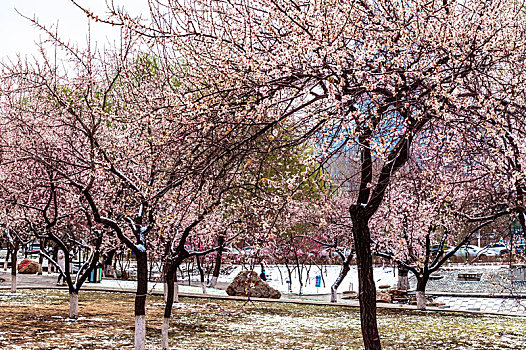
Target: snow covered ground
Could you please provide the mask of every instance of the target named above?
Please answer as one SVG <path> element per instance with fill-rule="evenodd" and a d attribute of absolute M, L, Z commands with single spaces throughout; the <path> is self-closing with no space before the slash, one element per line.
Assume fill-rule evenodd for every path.
<path fill-rule="evenodd" d="M 291 278 L 289 281 L 289 274 L 285 265 L 270 265 L 265 267 L 265 271 L 269 285 L 278 290 L 284 295 L 290 294 L 295 295 L 311 295 L 330 294 L 330 287 L 338 277 L 341 267 L 337 265 L 311 266 L 305 266 L 299 270 L 297 269 L 291 269 Z M 383 268 L 379 267 L 374 269 L 374 276 L 377 287 L 384 285 L 395 286 L 397 281 L 397 271 L 391 267 Z M 356 266 L 352 266 L 351 269 L 341 284 L 338 292 L 352 290 L 357 291 L 358 287 L 357 270 Z M 129 281 L 103 279 L 100 285 L 113 288 L 124 289 L 136 288 L 136 281 Z M 229 274 L 220 275 L 217 282 L 230 283 L 239 272 L 243 270 L 243 266 L 237 265 L 231 269 Z M 180 292 L 197 293 L 203 292 L 200 287 L 189 286 L 180 283 L 179 288 Z M 149 283 L 149 290 L 162 291 L 163 287 L 162 283 Z M 225 290 L 208 288 L 206 293 L 221 295 L 226 295 Z M 303 282 L 302 290 L 300 294 L 300 275 Z M 198 276 L 193 276 L 191 281 L 198 282 Z M 256 266 L 255 271 L 259 274 L 262 270 Z M 319 286 L 316 285 L 316 277 L 319 276 Z"/>
<path fill-rule="evenodd" d="M 337 278 L 342 267 L 338 265 L 328 265 L 318 266 L 312 265 L 297 269 L 291 270 L 291 283 L 289 283 L 289 274 L 285 265 L 271 265 L 265 267 L 265 271 L 269 285 L 278 290 L 283 294 L 300 294 L 306 295 L 329 294 L 331 286 Z M 391 286 L 396 285 L 397 279 L 397 271 L 391 267 L 383 268 L 379 267 L 374 269 L 374 275 L 377 288 L 382 285 L 387 285 Z M 351 266 L 351 269 L 339 287 L 338 292 L 352 290 L 357 291 L 358 287 L 358 283 L 357 270 L 356 266 Z M 229 275 L 224 275 L 219 277 L 218 281 L 229 283 L 242 270 L 242 266 L 236 266 Z M 320 285 L 316 287 L 316 276 L 319 276 Z M 303 283 L 302 291 L 300 292 L 300 276 Z M 261 269 L 256 266 L 255 271 L 260 273 Z"/>

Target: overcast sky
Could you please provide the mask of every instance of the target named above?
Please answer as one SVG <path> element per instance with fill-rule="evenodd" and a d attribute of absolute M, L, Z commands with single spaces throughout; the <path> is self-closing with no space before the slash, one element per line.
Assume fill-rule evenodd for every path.
<path fill-rule="evenodd" d="M 70 0 L 0 0 L 0 59 L 12 57 L 18 53 L 25 55 L 37 55 L 36 43 L 45 39 L 46 35 L 32 25 L 30 21 L 19 15 L 16 11 L 28 17 L 37 17 L 41 23 L 47 26 L 54 26 L 58 23 L 58 31 L 60 36 L 71 43 L 76 42 L 81 46 L 85 46 L 87 42 L 88 20 L 83 12 L 72 4 Z M 91 33 L 92 42 L 96 41 L 100 48 L 106 43 L 118 40 L 119 34 L 118 29 L 105 25 L 91 22 Z M 115 4 L 126 4 L 126 8 L 131 14 L 146 17 L 148 13 L 147 0 L 114 0 Z M 104 15 L 106 11 L 105 0 L 79 0 L 78 2 L 95 12 Z"/>

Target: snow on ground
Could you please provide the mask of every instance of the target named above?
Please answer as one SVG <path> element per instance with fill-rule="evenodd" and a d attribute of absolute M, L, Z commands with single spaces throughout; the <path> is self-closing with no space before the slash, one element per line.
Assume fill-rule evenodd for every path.
<path fill-rule="evenodd" d="M 290 294 L 297 295 L 312 295 L 329 294 L 331 286 L 337 278 L 340 272 L 341 267 L 337 265 L 311 266 L 305 266 L 298 271 L 298 268 L 291 271 L 292 283 L 288 283 L 289 279 L 289 275 L 286 266 L 282 265 L 270 265 L 265 267 L 265 271 L 269 285 L 278 290 L 284 295 Z M 378 267 L 374 269 L 374 275 L 377 288 L 382 285 L 387 285 L 392 286 L 396 285 L 397 279 L 396 269 L 392 267 Z M 338 290 L 340 292 L 350 290 L 357 291 L 358 287 L 357 267 L 353 266 L 341 284 Z M 132 289 L 136 288 L 136 281 L 129 281 L 102 279 L 100 286 L 121 289 Z M 238 273 L 244 269 L 242 265 L 237 265 L 232 268 L 230 273 L 219 276 L 218 282 L 230 283 Z M 188 293 L 202 293 L 201 287 L 184 285 L 180 282 L 178 291 Z M 163 292 L 163 284 L 159 282 L 157 283 L 149 283 L 149 290 Z M 226 295 L 225 291 L 220 289 L 208 288 L 206 293 L 220 295 Z M 302 293 L 300 293 L 299 275 L 301 274 L 303 284 Z M 316 287 L 316 276 L 320 276 L 320 286 Z M 254 271 L 261 273 L 260 268 L 256 267 Z M 197 276 L 193 276 L 193 282 L 197 281 Z"/>
<path fill-rule="evenodd" d="M 299 294 L 308 295 L 329 294 L 331 286 L 337 278 L 342 267 L 338 265 L 328 265 L 318 266 L 312 265 L 291 271 L 292 283 L 288 283 L 289 279 L 289 275 L 285 265 L 270 265 L 265 267 L 265 271 L 269 285 L 278 290 L 283 294 Z M 397 271 L 392 267 L 375 267 L 373 272 L 377 288 L 382 285 L 394 286 L 397 282 Z M 338 292 L 350 290 L 357 291 L 358 285 L 357 266 L 351 266 L 351 269 L 340 285 Z M 236 266 L 229 275 L 224 275 L 219 277 L 218 281 L 229 283 L 242 270 L 242 266 Z M 300 287 L 299 278 L 300 274 L 303 282 L 302 293 L 300 293 Z M 320 287 L 316 286 L 316 276 L 320 276 Z M 256 267 L 255 271 L 260 273 L 261 269 Z"/>

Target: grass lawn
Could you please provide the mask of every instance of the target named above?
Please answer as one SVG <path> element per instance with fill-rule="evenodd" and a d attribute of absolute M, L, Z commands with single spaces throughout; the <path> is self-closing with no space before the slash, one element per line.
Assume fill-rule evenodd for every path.
<path fill-rule="evenodd" d="M 171 349 L 361 349 L 359 312 L 352 308 L 274 303 L 248 303 L 203 299 L 182 299 L 174 308 L 171 332 Z M 133 349 L 133 295 L 110 293 L 96 293 L 88 292 L 79 294 L 79 321 L 67 320 L 69 306 L 67 293 L 60 291 L 25 291 L 12 295 L 3 291 L 0 295 L 0 349 Z M 446 313 L 390 311 L 379 311 L 378 317 L 381 337 L 385 349 L 526 349 L 526 318 L 480 316 Z M 147 321 L 147 340 L 149 349 L 159 349 L 163 302 L 162 298 L 151 296 L 148 300 Z"/>

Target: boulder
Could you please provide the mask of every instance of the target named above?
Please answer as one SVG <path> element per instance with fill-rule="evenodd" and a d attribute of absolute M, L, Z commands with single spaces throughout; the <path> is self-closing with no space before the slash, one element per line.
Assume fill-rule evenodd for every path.
<path fill-rule="evenodd" d="M 269 298 L 278 299 L 281 297 L 281 293 L 277 290 L 269 286 L 269 284 L 261 279 L 257 273 L 253 271 L 246 270 L 240 272 L 228 286 L 226 289 L 226 293 L 231 296 L 247 296 L 259 298 Z"/>
<path fill-rule="evenodd" d="M 24 259 L 18 266 L 18 272 L 21 274 L 35 274 L 39 272 L 39 270 L 40 266 L 38 262 L 30 259 Z"/>

